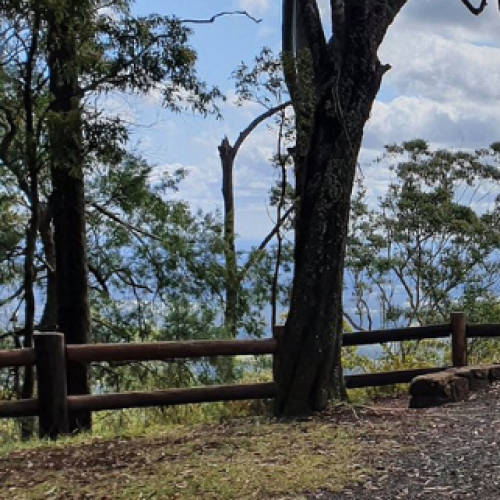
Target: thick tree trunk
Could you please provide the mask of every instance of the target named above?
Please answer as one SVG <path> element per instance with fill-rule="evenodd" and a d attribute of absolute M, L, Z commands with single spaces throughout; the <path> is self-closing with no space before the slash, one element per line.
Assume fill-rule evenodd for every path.
<path fill-rule="evenodd" d="M 279 388 L 278 413 L 288 415 L 300 415 L 323 409 L 331 398 L 340 396 L 341 372 L 338 368 L 339 360 L 339 319 L 342 309 L 343 268 L 351 192 L 364 122 L 358 121 L 357 127 L 350 126 L 349 135 L 345 134 L 337 117 L 331 113 L 333 103 L 328 96 L 318 107 L 315 117 L 315 131 L 312 137 L 310 152 L 304 165 L 307 172 L 301 206 L 296 244 L 294 280 L 290 312 L 287 321 L 280 356 L 278 379 Z"/>
<path fill-rule="evenodd" d="M 52 170 L 53 193 L 52 198 L 54 217 L 57 281 L 58 323 L 58 330 L 64 333 L 67 344 L 84 344 L 89 342 L 90 334 L 90 314 L 87 283 L 87 267 L 83 180 L 71 176 L 66 169 L 56 168 Z M 68 362 L 67 369 L 68 395 L 89 394 L 88 367 L 84 364 Z M 89 429 L 91 425 L 90 412 L 79 412 L 70 415 L 70 432 L 82 429 Z"/>
<path fill-rule="evenodd" d="M 80 0 L 72 0 L 66 9 L 56 6 L 54 16 L 49 16 L 48 37 L 51 102 L 50 137 L 52 194 L 50 202 L 54 225 L 54 238 L 56 257 L 58 319 L 58 330 L 64 333 L 67 344 L 82 344 L 90 342 L 90 311 L 88 295 L 88 271 L 86 245 L 86 236 L 82 137 L 81 96 L 78 85 L 77 26 L 73 25 L 85 16 L 85 3 Z M 68 394 L 89 394 L 88 367 L 78 363 L 67 363 Z M 74 412 L 70 417 L 70 432 L 91 428 L 91 412 Z"/>
<path fill-rule="evenodd" d="M 290 310 L 275 370 L 279 390 L 276 405 L 276 414 L 292 416 L 308 414 L 325 408 L 330 399 L 342 396 L 343 388 L 340 352 L 342 327 L 342 304 L 343 274 L 351 194 L 364 127 L 380 85 L 382 76 L 388 68 L 381 65 L 376 54 L 388 27 L 406 0 L 396 0 L 377 3 L 368 0 L 342 3 L 342 9 L 333 9 L 334 37 L 328 44 L 324 39 L 318 10 L 315 0 L 304 0 L 297 3 L 297 16 L 293 16 L 303 33 L 300 48 L 309 52 L 311 60 L 309 85 L 314 89 L 315 101 L 307 132 L 308 140 L 301 139 L 308 150 L 298 152 L 299 161 L 297 186 L 300 203 L 296 224 L 297 229 L 293 288 Z M 288 82 L 295 105 L 302 105 L 297 97 L 302 89 L 295 84 L 300 80 L 300 66 L 291 64 L 288 68 Z M 284 29 L 284 46 L 293 46 L 290 32 Z M 304 135 L 305 126 L 299 127 L 298 134 Z M 306 114 L 299 109 L 298 116 Z M 285 10 L 290 2 L 285 1 Z"/>

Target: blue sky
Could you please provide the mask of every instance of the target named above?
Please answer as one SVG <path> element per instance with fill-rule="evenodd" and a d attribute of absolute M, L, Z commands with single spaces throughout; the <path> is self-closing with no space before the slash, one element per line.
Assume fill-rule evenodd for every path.
<path fill-rule="evenodd" d="M 280 49 L 280 2 L 249 1 L 227 0 L 171 0 L 167 1 L 157 0 L 136 0 L 134 5 L 133 12 L 142 15 L 154 12 L 162 14 L 174 15 L 181 19 L 209 19 L 215 14 L 227 11 L 231 12 L 245 10 L 258 19 L 259 23 L 254 22 L 244 15 L 230 15 L 218 18 L 214 23 L 204 24 L 187 24 L 194 32 L 190 42 L 198 53 L 198 71 L 205 81 L 218 85 L 223 89 L 233 88 L 229 76 L 241 61 L 250 61 L 260 50 L 264 46 L 268 46 L 278 53 Z"/>
<path fill-rule="evenodd" d="M 381 62 L 391 64 L 392 69 L 386 76 L 366 128 L 364 143 L 360 158 L 372 196 L 382 193 L 390 180 L 390 174 L 385 168 L 368 166 L 369 161 L 379 154 L 385 144 L 419 137 L 427 139 L 435 146 L 455 149 L 484 147 L 500 138 L 500 16 L 493 2 L 482 16 L 475 17 L 468 13 L 459 0 L 410 0 L 389 31 L 380 52 Z M 156 174 L 182 166 L 191 173 L 181 186 L 179 196 L 206 210 L 213 210 L 221 206 L 220 185 L 220 168 L 217 147 L 226 134 L 232 143 L 239 133 L 261 110 L 256 106 L 235 107 L 230 98 L 223 108 L 224 120 L 205 119 L 188 114 L 174 115 L 163 110 L 157 97 L 153 95 L 140 99 L 125 97 L 116 105 L 124 107 L 134 125 L 133 145 L 157 166 Z M 143 14 L 155 12 L 193 19 L 209 18 L 218 12 L 244 9 L 263 22 L 256 24 L 241 15 L 219 18 L 214 24 L 190 25 L 195 32 L 191 41 L 199 56 L 198 72 L 202 78 L 230 95 L 234 87 L 229 75 L 241 61 L 250 62 L 264 45 L 276 51 L 280 49 L 281 1 L 275 0 L 137 0 L 133 12 Z M 268 161 L 274 149 L 275 137 L 262 125 L 242 148 L 236 163 L 237 231 L 245 240 L 258 241 L 273 224 L 267 204 L 269 187 L 275 175 Z M 327 0 L 319 0 L 320 8 L 326 13 Z"/>
<path fill-rule="evenodd" d="M 213 24 L 192 24 L 188 25 L 195 31 L 192 41 L 199 55 L 199 72 L 207 80 L 222 85 L 227 84 L 227 80 L 231 72 L 240 61 L 250 59 L 257 54 L 263 45 L 268 45 L 279 52 L 280 9 L 278 0 L 273 5 L 266 9 L 258 8 L 248 8 L 248 12 L 254 14 L 261 22 L 256 24 L 244 16 L 231 16 L 218 18 Z M 137 0 L 134 7 L 134 12 L 145 14 L 156 12 L 164 14 L 174 14 L 181 19 L 208 19 L 218 12 L 241 10 L 245 3 L 231 0 Z"/>

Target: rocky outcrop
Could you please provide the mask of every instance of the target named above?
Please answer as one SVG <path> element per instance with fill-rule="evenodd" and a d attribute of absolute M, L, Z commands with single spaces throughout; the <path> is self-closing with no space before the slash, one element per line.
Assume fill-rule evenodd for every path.
<path fill-rule="evenodd" d="M 487 389 L 492 382 L 500 379 L 500 365 L 481 365 L 456 368 L 451 368 L 441 372 L 434 373 L 418 376 L 413 379 L 410 386 L 410 408 L 421 408 L 438 406 L 447 403 L 465 400 L 471 391 Z"/>

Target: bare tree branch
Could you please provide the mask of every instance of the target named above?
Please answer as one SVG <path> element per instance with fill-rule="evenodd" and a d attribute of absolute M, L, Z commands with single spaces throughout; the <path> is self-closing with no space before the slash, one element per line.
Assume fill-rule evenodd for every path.
<path fill-rule="evenodd" d="M 296 208 L 293 204 L 283 215 L 276 223 L 272 230 L 268 234 L 262 241 L 258 247 L 251 252 L 247 261 L 245 265 L 241 271 L 239 275 L 239 279 L 243 280 L 246 275 L 253 265 L 261 258 L 262 252 L 266 247 L 279 230 Z"/>
<path fill-rule="evenodd" d="M 0 306 L 2 307 L 4 306 L 16 298 L 21 296 L 24 290 L 24 288 L 22 284 L 18 289 L 9 296 L 4 298 L 0 301 Z"/>
<path fill-rule="evenodd" d="M 481 0 L 480 6 L 476 7 L 475 8 L 469 0 L 461 0 L 461 1 L 470 12 L 475 15 L 478 15 L 482 13 L 487 5 L 487 0 Z M 500 7 L 500 1 L 499 3 L 499 9 Z"/>
<path fill-rule="evenodd" d="M 101 286 L 103 291 L 109 296 L 109 290 L 106 282 L 106 278 L 102 275 L 99 269 L 89 262 L 88 264 L 89 270 L 90 273 L 94 276 L 97 281 Z"/>
<path fill-rule="evenodd" d="M 230 15 L 242 15 L 250 19 L 256 23 L 260 23 L 263 19 L 258 19 L 251 15 L 246 11 L 225 11 L 217 14 L 208 19 L 181 19 L 178 21 L 185 24 L 189 23 L 194 24 L 203 24 L 214 23 L 217 18 Z"/>
<path fill-rule="evenodd" d="M 363 327 L 362 327 L 361 323 L 357 323 L 351 315 L 345 311 L 343 311 L 343 315 L 345 320 L 350 324 L 350 326 L 356 330 L 361 331 L 365 331 L 367 330 Z"/>
<path fill-rule="evenodd" d="M 163 242 L 163 239 L 151 233 L 136 226 L 130 224 L 121 219 L 119 216 L 113 213 L 101 206 L 96 203 L 89 203 L 89 205 L 102 214 L 113 220 L 137 235 L 137 234 L 148 237 L 156 241 Z"/>
<path fill-rule="evenodd" d="M 311 54 L 314 73 L 313 81 L 317 80 L 317 75 L 324 71 L 324 68 L 328 67 L 329 61 L 329 56 L 328 47 L 321 19 L 319 8 L 315 0 L 305 0 L 297 3 L 297 13 L 299 20 L 297 29 L 303 29 L 304 42 L 299 43 L 305 43 Z M 299 31 L 296 35 L 300 35 Z"/>
<path fill-rule="evenodd" d="M 346 23 L 345 0 L 331 0 L 331 7 L 332 25 L 333 35 L 331 41 L 334 45 L 334 49 L 338 57 L 341 59 L 345 49 L 346 37 Z M 339 68 L 341 65 L 341 61 L 339 61 Z"/>
<path fill-rule="evenodd" d="M 138 289 L 146 291 L 150 293 L 155 293 L 148 285 L 138 283 L 134 278 L 133 273 L 129 269 L 123 268 L 119 268 L 114 270 L 115 275 L 125 284 L 132 287 L 135 293 Z"/>
<path fill-rule="evenodd" d="M 295 57 L 297 41 L 296 12 L 296 0 L 283 0 L 282 23 L 282 42 L 283 64 L 283 71 L 285 80 L 289 91 L 293 101 L 296 101 L 296 95 L 298 91 L 297 84 L 296 64 Z"/>
<path fill-rule="evenodd" d="M 239 135 L 233 147 L 233 152 L 235 156 L 244 141 L 248 136 L 257 126 L 268 118 L 290 106 L 292 103 L 291 101 L 287 101 L 283 103 L 269 109 L 265 112 L 253 120 Z"/>

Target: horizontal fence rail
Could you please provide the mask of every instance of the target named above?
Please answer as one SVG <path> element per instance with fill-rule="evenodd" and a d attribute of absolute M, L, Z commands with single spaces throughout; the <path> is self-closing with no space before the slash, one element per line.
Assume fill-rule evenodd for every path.
<path fill-rule="evenodd" d="M 26 349 L 20 349 L 4 350 L 0 350 L 0 368 L 31 366 L 35 365 L 36 357 L 35 350 L 31 348 Z"/>
<path fill-rule="evenodd" d="M 500 337 L 500 324 L 467 324 L 467 338 L 487 338 Z"/>
<path fill-rule="evenodd" d="M 366 387 L 381 386 L 409 383 L 417 376 L 432 373 L 434 373 L 448 369 L 450 366 L 444 367 L 434 367 L 383 372 L 378 373 L 345 375 L 345 384 L 347 389 L 362 388 Z"/>
<path fill-rule="evenodd" d="M 114 344 L 65 345 L 63 333 L 36 333 L 34 337 L 35 349 L 0 350 L 0 367 L 31 365 L 35 364 L 37 369 L 38 399 L 34 399 L 0 402 L 0 417 L 15 417 L 38 416 L 40 421 L 40 435 L 55 438 L 67 428 L 68 411 L 98 411 L 156 406 L 164 406 L 234 400 L 268 399 L 276 397 L 276 385 L 272 383 L 237 384 L 162 390 L 146 392 L 133 392 L 91 395 L 66 395 L 66 365 L 67 361 L 82 363 L 105 362 L 171 361 L 176 359 L 199 358 L 222 356 L 262 355 L 277 354 L 278 342 L 275 338 L 252 340 L 215 340 Z"/>
<path fill-rule="evenodd" d="M 399 328 L 380 330 L 374 330 L 346 333 L 342 334 L 342 346 L 346 347 L 381 344 L 385 343 L 405 341 L 417 341 L 427 339 L 439 339 L 450 338 L 452 331 L 451 324 L 440 324 L 430 326 Z M 276 326 L 275 331 L 280 335 L 284 334 L 284 326 Z M 500 331 L 497 331 L 497 335 L 500 335 Z"/>
<path fill-rule="evenodd" d="M 379 344 L 392 342 L 409 341 L 415 341 L 427 339 L 434 339 L 449 338 L 452 332 L 450 324 L 443 324 L 439 325 L 381 330 L 374 330 L 343 334 L 342 339 L 342 347 Z"/>
<path fill-rule="evenodd" d="M 0 418 L 11 418 L 33 416 L 38 416 L 40 408 L 39 401 L 36 399 L 28 399 L 24 400 L 0 401 Z"/>
<path fill-rule="evenodd" d="M 277 349 L 277 340 L 271 337 L 270 339 L 248 340 L 220 340 L 212 341 L 208 340 L 190 341 L 143 343 L 119 343 L 76 345 L 67 345 L 67 360 L 84 363 L 95 362 L 129 362 L 179 359 L 237 355 L 255 355 L 274 354 Z"/>
<path fill-rule="evenodd" d="M 118 393 L 109 394 L 91 395 L 68 396 L 68 406 L 69 410 L 97 411 L 158 406 L 165 406 L 212 402 L 237 400 L 266 399 L 274 398 L 277 393 L 275 383 L 257 383 L 255 384 L 244 384 L 224 385 L 182 389 L 170 389 L 162 391 Z"/>
<path fill-rule="evenodd" d="M 62 333 L 35 333 L 34 348 L 5 350 L 0 350 L 0 368 L 31 366 L 36 366 L 38 399 L 0 401 L 0 418 L 13 417 L 38 416 L 40 423 L 40 435 L 54 438 L 66 431 L 68 411 L 98 411 L 157 406 L 164 406 L 234 400 L 269 399 L 276 397 L 278 388 L 274 382 L 249 384 L 239 384 L 169 389 L 164 390 L 90 395 L 66 395 L 66 362 L 82 363 L 111 362 L 170 361 L 178 359 L 212 358 L 218 356 L 267 355 L 279 356 L 279 346 L 285 331 L 284 326 L 274 326 L 273 338 L 252 340 L 212 340 L 142 343 L 66 345 Z M 452 313 L 450 323 L 430 326 L 377 330 L 343 334 L 341 346 L 346 347 L 382 344 L 391 342 L 416 341 L 427 339 L 450 339 L 452 351 L 451 365 L 444 367 L 432 367 L 367 374 L 353 374 L 345 376 L 345 384 L 348 389 L 408 383 L 416 376 L 441 371 L 453 366 L 467 366 L 467 339 L 500 337 L 500 324 L 467 324 L 464 313 Z"/>

